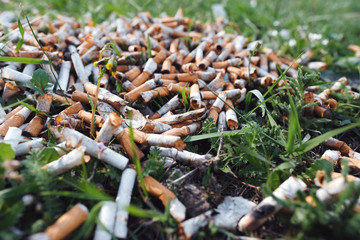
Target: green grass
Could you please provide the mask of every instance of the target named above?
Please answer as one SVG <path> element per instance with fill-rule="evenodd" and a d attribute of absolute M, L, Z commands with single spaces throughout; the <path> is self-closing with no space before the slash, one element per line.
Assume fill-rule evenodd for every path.
<path fill-rule="evenodd" d="M 318 0 L 291 0 L 287 1 L 283 0 L 267 1 L 263 0 L 253 1 L 224 0 L 220 1 L 224 6 L 230 20 L 238 26 L 242 34 L 254 40 L 261 39 L 269 46 L 280 49 L 282 53 L 296 57 L 306 48 L 310 47 L 316 50 L 315 58 L 325 60 L 330 63 L 336 62 L 339 57 L 351 54 L 346 48 L 348 44 L 360 44 L 360 27 L 358 23 L 360 19 L 360 5 L 357 0 L 346 0 L 342 1 L 330 0 L 326 2 Z M 158 1 L 150 0 L 135 0 L 123 1 L 109 0 L 77 1 L 57 0 L 53 1 L 47 0 L 43 1 L 15 0 L 8 3 L 0 3 L 0 9 L 6 9 L 17 10 L 18 15 L 22 9 L 24 14 L 37 13 L 47 13 L 52 17 L 61 14 L 72 16 L 85 21 L 85 17 L 88 12 L 96 24 L 107 19 L 112 12 L 132 17 L 139 11 L 148 11 L 154 16 L 159 16 L 160 13 L 165 12 L 170 15 L 174 15 L 178 8 L 182 7 L 185 15 L 204 22 L 213 21 L 211 5 L 219 2 L 214 0 L 204 1 L 194 1 L 188 0 L 180 1 L 162 0 Z M 308 33 L 322 34 L 323 38 L 319 41 L 311 42 L 306 39 L 302 39 L 299 28 L 305 29 Z M 279 32 L 283 29 L 289 29 L 290 39 L 296 39 L 296 44 L 290 47 L 287 40 L 285 40 L 278 35 L 274 36 L 274 30 Z M 339 66 L 344 70 L 356 70 L 356 66 Z M 328 41 L 327 45 L 321 44 L 324 39 Z"/>

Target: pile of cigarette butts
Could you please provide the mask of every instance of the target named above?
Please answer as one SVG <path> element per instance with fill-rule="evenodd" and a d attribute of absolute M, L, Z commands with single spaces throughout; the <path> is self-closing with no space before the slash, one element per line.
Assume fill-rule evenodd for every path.
<path fill-rule="evenodd" d="M 17 158 L 22 159 L 33 149 L 42 149 L 50 131 L 58 140 L 57 150 L 61 158 L 42 167 L 52 174 L 60 175 L 93 158 L 123 170 L 116 200 L 104 202 L 98 217 L 102 224 L 96 227 L 94 239 L 126 238 L 128 215 L 126 208 L 130 203 L 137 173 L 129 160 L 137 158 L 144 160 L 150 148 L 159 147 L 160 155 L 184 165 L 195 168 L 211 160 L 213 156 L 208 154 L 202 155 L 184 150 L 186 144 L 182 137 L 198 134 L 204 121 L 212 119 L 220 131 L 235 130 L 240 126 L 235 108 L 244 100 L 247 92 L 253 88 L 267 88 L 276 82 L 279 76 L 277 65 L 290 77 L 296 78 L 299 64 L 317 70 L 327 68 L 326 63 L 310 61 L 314 52 L 308 49 L 298 60 L 292 61 L 277 55 L 276 51 L 265 47 L 260 50 L 260 41 L 250 41 L 241 34 L 227 34 L 224 28 L 230 24 L 223 19 L 216 19 L 216 23 L 205 25 L 184 17 L 181 8 L 174 17 L 167 16 L 155 18 L 145 11 L 132 18 L 110 16 L 110 20 L 96 26 L 90 21 L 84 28 L 71 17 L 60 16 L 52 22 L 45 16 L 38 16 L 30 20 L 33 34 L 27 22 L 23 20 L 23 38 L 17 23 L 12 19 L 5 23 L 10 33 L 0 32 L 0 39 L 7 40 L 0 44 L 1 56 L 42 59 L 45 63 L 40 65 L 11 62 L 1 62 L 0 88 L 3 103 L 19 95 L 25 96 L 32 107 L 21 105 L 8 108 L 0 105 L 0 133 L 2 141 L 10 144 Z M 242 197 L 227 197 L 217 208 L 190 219 L 186 219 L 186 208 L 172 191 L 150 176 L 145 176 L 144 181 L 146 190 L 166 206 L 170 200 L 170 214 L 179 224 L 179 234 L 189 238 L 211 221 L 217 226 L 234 231 L 251 232 L 282 208 L 273 196 L 265 198 L 258 206 Z M 43 232 L 33 235 L 29 239 L 63 239 L 87 219 L 88 211 L 86 206 L 80 203 L 74 206 Z M 340 78 L 331 88 L 319 93 L 317 88 L 307 88 L 305 104 L 318 102 L 307 110 L 310 116 L 330 118 L 333 110 L 339 105 L 335 99 L 330 98 L 330 93 L 343 91 L 348 82 L 347 78 Z M 341 169 L 343 159 L 348 159 L 351 171 L 359 172 L 359 154 L 353 151 L 344 143 L 335 139 L 329 139 L 326 144 L 334 150 L 327 150 L 322 157 Z M 295 177 L 290 177 L 273 192 L 274 196 L 281 199 L 294 199 L 298 190 L 306 190 L 306 183 Z M 42 68 L 48 75 L 51 83 L 42 94 L 31 89 L 33 73 Z M 360 95 L 346 86 L 346 90 L 356 100 Z M 341 189 L 347 184 L 341 176 L 334 177 L 335 181 L 340 181 Z M 318 183 L 325 188 L 332 183 L 324 183 L 319 173 Z M 23 43 L 20 49 L 16 51 L 16 45 L 22 37 Z M 286 81 L 279 80 L 276 87 L 286 86 Z M 96 107 L 96 113 L 86 110 L 92 106 Z M 130 134 L 136 142 L 135 147 L 130 140 Z M 318 195 L 330 194 L 326 189 Z M 111 144 L 120 148 L 110 148 Z"/>

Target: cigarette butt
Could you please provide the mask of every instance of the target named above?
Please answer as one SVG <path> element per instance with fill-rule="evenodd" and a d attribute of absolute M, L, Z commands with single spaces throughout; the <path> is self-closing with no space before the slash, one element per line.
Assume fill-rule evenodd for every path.
<path fill-rule="evenodd" d="M 133 85 L 138 86 L 139 86 L 146 82 L 149 78 L 151 74 L 150 72 L 144 70 L 141 74 L 136 77 L 132 82 Z"/>
<path fill-rule="evenodd" d="M 330 98 L 326 100 L 325 103 L 330 109 L 336 109 L 338 107 L 338 103 L 335 99 L 331 98 Z"/>
<path fill-rule="evenodd" d="M 60 112 L 58 116 L 55 119 L 56 123 L 59 124 L 60 124 L 61 121 L 65 119 L 67 115 L 70 115 L 78 113 L 81 110 L 83 110 L 83 108 L 80 102 L 78 102 L 72 105 Z"/>
<path fill-rule="evenodd" d="M 10 126 L 11 127 L 18 127 L 22 125 L 30 114 L 31 112 L 31 110 L 25 107 L 22 109 L 4 122 L 0 125 L 0 134 L 3 136 L 5 136 Z"/>
<path fill-rule="evenodd" d="M 6 82 L 2 95 L 2 99 L 5 101 L 6 101 L 13 96 L 21 92 L 21 89 L 18 87 L 9 82 Z"/>
<path fill-rule="evenodd" d="M 128 79 L 130 81 L 132 81 L 138 77 L 141 73 L 141 72 L 140 68 L 136 67 L 134 67 L 134 68 L 126 72 L 125 75 Z"/>
<path fill-rule="evenodd" d="M 53 94 L 52 97 L 53 95 L 53 100 L 51 100 L 55 103 L 63 103 L 67 104 L 69 103 L 71 105 L 75 104 L 77 102 L 74 101 L 69 97 L 66 98 L 57 94 Z"/>
<path fill-rule="evenodd" d="M 130 140 L 129 130 L 128 128 L 124 128 L 123 131 L 116 135 L 116 138 L 117 140 L 121 145 L 126 153 L 130 158 L 130 159 L 134 161 L 135 156 L 134 156 L 131 145 Z M 139 148 L 135 143 L 134 148 L 135 152 L 138 158 L 141 159 L 145 156 L 143 152 L 139 149 Z"/>
<path fill-rule="evenodd" d="M 321 155 L 321 159 L 325 159 L 332 163 L 334 166 L 337 165 L 338 161 L 341 157 L 341 153 L 338 151 L 330 150 L 326 150 L 322 156 Z"/>
<path fill-rule="evenodd" d="M 166 86 L 164 87 L 159 87 L 152 90 L 140 93 L 144 103 L 148 103 L 150 100 L 155 98 L 162 97 L 169 95 L 169 91 L 167 87 Z"/>
<path fill-rule="evenodd" d="M 309 62 L 307 66 L 310 69 L 318 71 L 327 69 L 328 68 L 328 64 L 325 62 Z"/>
<path fill-rule="evenodd" d="M 193 63 L 188 63 L 186 64 L 185 64 L 181 66 L 181 70 L 186 73 L 192 74 L 195 73 L 196 69 L 197 71 L 197 66 Z"/>
<path fill-rule="evenodd" d="M 79 102 L 87 104 L 91 103 L 89 101 L 89 96 L 94 104 L 95 100 L 95 97 L 94 97 L 78 90 L 75 90 L 72 94 L 71 99 L 76 102 Z"/>
<path fill-rule="evenodd" d="M 188 73 L 180 73 L 176 75 L 177 80 L 180 82 L 191 82 L 195 83 L 197 80 L 196 75 L 192 75 Z"/>
<path fill-rule="evenodd" d="M 193 84 L 190 88 L 190 104 L 193 109 L 200 109 L 201 105 L 201 98 L 199 90 L 199 85 L 197 84 Z"/>
<path fill-rule="evenodd" d="M 79 203 L 72 208 L 58 219 L 55 223 L 47 228 L 45 232 L 48 236 L 50 240 L 60 240 L 66 237 L 84 222 L 87 220 L 88 214 L 88 209 L 83 205 Z"/>
<path fill-rule="evenodd" d="M 176 195 L 160 183 L 152 177 L 150 176 L 148 176 L 143 178 L 146 189 L 150 194 L 161 200 L 164 206 L 166 206 L 167 202 L 176 198 Z"/>
<path fill-rule="evenodd" d="M 190 88 L 188 87 L 183 87 L 179 84 L 172 84 L 171 82 L 171 84 L 167 86 L 169 91 L 172 93 L 183 93 L 181 92 L 185 91 L 185 94 L 188 95 L 190 94 Z"/>
<path fill-rule="evenodd" d="M 196 119 L 202 116 L 206 111 L 206 109 L 204 108 L 200 108 L 202 109 L 199 109 L 191 111 L 181 114 L 176 114 L 171 116 L 155 119 L 153 120 L 156 122 L 160 122 L 168 124 L 176 124 L 182 122 L 186 120 Z"/>
<path fill-rule="evenodd" d="M 20 111 L 20 110 L 24 108 L 24 106 L 22 105 L 20 105 L 4 116 L 5 119 L 9 119 L 10 118 Z"/>
<path fill-rule="evenodd" d="M 277 212 L 281 209 L 281 205 L 272 197 L 267 197 L 249 213 L 240 220 L 238 224 L 238 230 L 244 232 L 244 231 L 251 232 L 255 230 L 264 223 L 267 219 L 269 217 Z M 302 191 L 306 189 L 306 184 L 298 178 L 294 177 L 290 177 L 277 188 L 273 193 L 277 198 L 282 199 L 291 199 L 295 198 L 297 191 Z"/>
<path fill-rule="evenodd" d="M 131 91 L 125 94 L 124 97 L 125 100 L 131 103 L 137 100 L 141 95 L 141 93 L 152 89 L 156 87 L 156 83 L 153 79 L 151 80 L 150 80 L 137 87 Z"/>
<path fill-rule="evenodd" d="M 24 135 L 26 136 L 37 137 L 43 128 L 46 122 L 46 116 L 44 116 L 37 114 L 29 123 L 24 130 Z"/>
<path fill-rule="evenodd" d="M 23 131 L 19 128 L 15 127 L 9 127 L 9 128 L 5 136 L 4 137 L 4 142 L 11 145 L 11 148 L 15 151 L 21 138 L 22 132 Z"/>
<path fill-rule="evenodd" d="M 78 113 L 78 117 L 87 123 L 90 124 L 92 123 L 92 113 L 88 112 L 84 110 L 80 110 Z M 100 116 L 95 114 L 95 125 L 100 128 L 103 124 L 104 123 L 104 119 Z"/>
<path fill-rule="evenodd" d="M 170 147 L 174 147 L 179 150 L 183 150 L 186 146 L 186 145 L 180 137 L 176 136 L 167 135 L 151 134 L 144 133 L 138 130 L 134 129 L 134 141 L 140 144 L 150 145 L 151 146 Z"/>
<path fill-rule="evenodd" d="M 198 71 L 196 72 L 197 78 L 203 79 L 202 80 L 207 82 L 212 80 L 218 75 L 214 72 L 202 72 Z"/>
<path fill-rule="evenodd" d="M 226 113 L 226 121 L 227 125 L 230 130 L 234 130 L 238 129 L 238 121 L 237 116 L 235 112 L 232 108 L 234 108 L 234 107 L 231 100 L 229 99 L 227 99 L 226 102 L 228 105 L 225 104 L 224 106 Z"/>
<path fill-rule="evenodd" d="M 160 122 L 151 121 L 147 121 L 143 127 L 140 130 L 144 132 L 151 133 L 163 133 L 163 132 L 167 131 L 172 128 L 170 125 Z"/>
<path fill-rule="evenodd" d="M 315 105 L 314 108 L 314 112 L 317 117 L 325 118 L 329 118 L 329 119 L 331 118 L 332 114 L 331 110 L 329 109 L 324 108 L 318 105 Z"/>
<path fill-rule="evenodd" d="M 167 50 L 163 49 L 161 51 L 157 53 L 155 57 L 153 58 L 156 63 L 158 64 L 162 63 L 165 59 L 167 54 L 166 55 L 166 51 Z"/>
<path fill-rule="evenodd" d="M 15 156 L 21 156 L 27 154 L 33 149 L 38 149 L 43 147 L 42 141 L 44 140 L 42 138 L 38 138 L 36 139 L 35 139 L 18 144 L 15 149 Z"/>
<path fill-rule="evenodd" d="M 43 166 L 42 168 L 48 170 L 51 174 L 58 175 L 59 175 L 73 168 L 82 164 L 82 161 L 86 147 L 82 146 L 79 147 L 64 155 L 59 159 L 51 162 Z"/>
<path fill-rule="evenodd" d="M 117 129 L 121 126 L 122 120 L 120 116 L 114 112 L 111 112 L 105 121 L 98 134 L 95 140 L 99 142 L 103 142 L 104 144 L 108 144 L 111 140 Z"/>
<path fill-rule="evenodd" d="M 186 126 L 183 126 L 179 128 L 173 128 L 167 131 L 162 133 L 164 135 L 181 136 L 187 136 L 195 134 L 195 133 L 201 126 L 202 125 L 198 122 L 194 123 L 192 123 Z"/>
<path fill-rule="evenodd" d="M 98 215 L 98 218 L 101 223 L 96 225 L 96 229 L 94 235 L 94 240 L 110 240 L 112 235 L 114 231 L 114 226 L 116 210 L 117 206 L 116 206 L 115 202 L 109 201 L 105 201 L 101 208 L 101 209 Z"/>
<path fill-rule="evenodd" d="M 323 142 L 324 145 L 332 149 L 339 150 L 341 153 L 342 154 L 346 156 L 349 156 L 349 154 L 352 150 L 346 143 L 337 139 L 330 137 L 332 138 L 330 138 Z"/>

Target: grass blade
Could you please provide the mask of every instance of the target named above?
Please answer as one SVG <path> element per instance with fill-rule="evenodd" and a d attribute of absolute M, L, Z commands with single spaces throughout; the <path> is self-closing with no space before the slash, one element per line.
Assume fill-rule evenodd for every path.
<path fill-rule="evenodd" d="M 28 64 L 49 64 L 50 62 L 46 60 L 32 58 L 14 57 L 7 57 L 1 56 L 0 59 L 0 61 L 8 62 L 12 62 Z"/>
<path fill-rule="evenodd" d="M 315 138 L 308 141 L 301 146 L 295 149 L 295 152 L 305 153 L 323 142 L 329 138 L 342 133 L 349 130 L 353 128 L 360 127 L 360 122 L 358 122 L 336 129 L 332 130 Z"/>

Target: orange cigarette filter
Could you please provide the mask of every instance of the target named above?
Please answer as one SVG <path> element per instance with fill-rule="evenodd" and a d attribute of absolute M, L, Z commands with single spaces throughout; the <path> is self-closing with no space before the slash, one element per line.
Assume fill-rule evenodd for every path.
<path fill-rule="evenodd" d="M 59 114 L 55 119 L 56 123 L 59 124 L 60 124 L 61 121 L 64 120 L 64 115 L 69 115 L 78 113 L 81 110 L 83 110 L 83 108 L 80 102 L 78 102 L 74 104 L 65 109 L 61 112 Z"/>
<path fill-rule="evenodd" d="M 171 191 L 164 186 L 159 182 L 150 176 L 148 176 L 143 178 L 146 189 L 149 193 L 157 198 L 162 201 L 162 202 L 165 207 L 168 201 L 176 198 L 176 195 Z"/>
<path fill-rule="evenodd" d="M 140 68 L 136 67 L 126 72 L 125 75 L 128 79 L 130 81 L 132 81 L 138 77 L 141 73 L 141 72 Z"/>
<path fill-rule="evenodd" d="M 76 205 L 63 215 L 52 225 L 47 228 L 45 232 L 48 236 L 50 240 L 59 240 L 63 239 L 67 236 L 72 232 L 84 222 L 87 220 L 88 214 L 88 210 L 84 205 L 80 204 L 76 204 Z"/>
<path fill-rule="evenodd" d="M 88 95 L 89 96 L 94 104 L 95 100 L 95 97 L 94 97 L 83 92 L 78 90 L 75 90 L 72 94 L 71 99 L 76 102 L 79 102 L 87 104 L 91 103 L 89 101 Z"/>
<path fill-rule="evenodd" d="M 117 141 L 119 142 L 130 159 L 134 161 L 135 157 L 131 144 L 130 140 L 129 129 L 127 128 L 126 127 L 123 131 L 116 136 Z M 134 147 L 135 153 L 139 159 L 141 159 L 145 156 L 144 154 L 136 144 L 134 144 Z"/>
<path fill-rule="evenodd" d="M 323 142 L 324 145 L 332 149 L 339 150 L 343 155 L 348 156 L 349 156 L 349 154 L 352 150 L 346 143 L 337 139 L 333 138 L 330 138 Z"/>
<path fill-rule="evenodd" d="M 131 103 L 137 100 L 141 95 L 141 93 L 152 89 L 156 87 L 156 84 L 154 80 L 150 80 L 146 82 L 132 90 L 124 95 L 124 99 L 130 103 Z"/>
<path fill-rule="evenodd" d="M 92 113 L 88 112 L 84 110 L 80 110 L 78 113 L 78 117 L 84 121 L 88 124 L 91 124 L 92 122 Z M 101 128 L 104 122 L 104 120 L 101 116 L 97 115 L 95 115 L 95 125 L 100 128 Z"/>
<path fill-rule="evenodd" d="M 68 105 L 70 104 L 71 105 L 75 104 L 77 102 L 74 101 L 69 97 L 66 98 L 57 94 L 53 94 L 53 98 L 52 102 L 57 103 L 64 103 Z"/>
<path fill-rule="evenodd" d="M 5 119 L 9 119 L 10 118 L 17 113 L 22 109 L 25 107 L 22 105 L 20 105 L 4 116 Z"/>
<path fill-rule="evenodd" d="M 323 118 L 329 118 L 327 119 L 331 118 L 332 114 L 331 110 L 318 105 L 316 105 L 315 104 L 314 109 L 315 116 Z"/>

